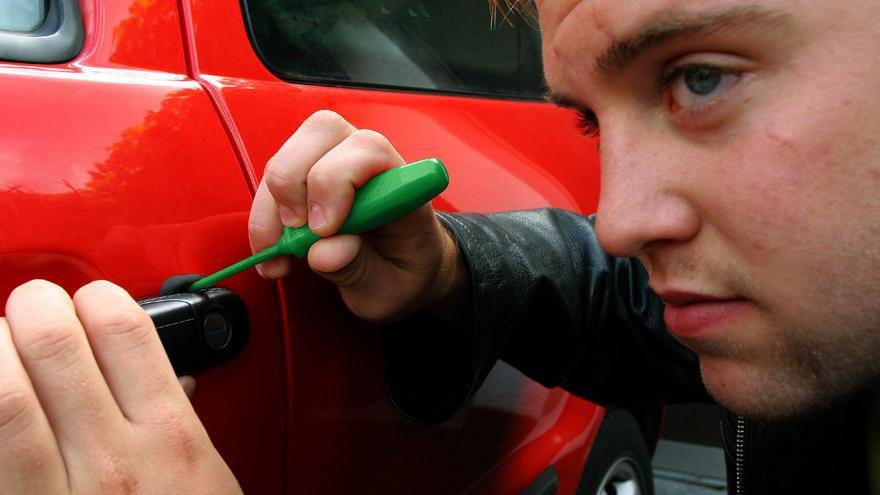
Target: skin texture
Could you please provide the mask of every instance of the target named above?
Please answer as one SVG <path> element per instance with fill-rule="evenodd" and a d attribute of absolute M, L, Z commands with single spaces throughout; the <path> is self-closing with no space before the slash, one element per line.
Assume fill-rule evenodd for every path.
<path fill-rule="evenodd" d="M 872 54 L 880 42 L 880 32 L 873 21 L 880 8 L 876 2 L 777 1 L 754 4 L 731 1 L 677 1 L 631 2 L 556 0 L 538 3 L 546 76 L 552 100 L 581 110 L 589 126 L 601 128 L 602 185 L 597 221 L 599 240 L 612 255 L 640 258 L 651 272 L 651 288 L 674 305 L 677 292 L 736 303 L 736 311 L 704 332 L 678 335 L 681 341 L 700 355 L 705 384 L 718 401 L 737 413 L 759 418 L 783 417 L 819 408 L 880 375 L 880 300 L 878 296 L 880 257 L 880 117 L 880 63 Z M 383 238 L 336 238 L 318 243 L 308 257 L 311 267 L 339 285 L 344 300 L 357 315 L 379 321 L 393 320 L 425 305 L 466 328 L 467 275 L 459 254 L 427 209 L 382 230 Z M 307 220 L 323 234 L 333 233 L 347 212 L 354 186 L 381 170 L 402 163 L 387 141 L 371 132 L 365 140 L 337 115 L 324 112 L 311 117 L 271 161 L 251 218 L 251 237 L 257 250 L 278 238 L 282 217 L 291 226 Z M 695 65 L 719 77 L 709 92 L 695 93 L 686 78 Z M 263 269 L 264 276 L 277 277 L 287 272 L 283 261 Z M 379 286 L 393 287 L 394 301 L 377 299 Z"/>
<path fill-rule="evenodd" d="M 681 291 L 744 302 L 744 310 L 706 333 L 679 338 L 700 355 L 704 381 L 715 399 L 734 411 L 754 417 L 780 417 L 820 407 L 880 375 L 880 124 L 880 63 L 874 54 L 880 43 L 880 30 L 874 21 L 880 10 L 877 2 L 778 1 L 755 4 L 728 1 L 672 2 L 553 1 L 539 2 L 546 80 L 558 99 L 596 115 L 601 131 L 602 184 L 596 227 L 601 244 L 614 256 L 639 256 L 651 273 L 651 287 L 660 294 Z M 600 63 L 609 46 L 624 40 L 645 40 L 669 27 L 678 28 L 724 17 L 723 23 L 652 44 L 647 50 L 626 56 L 626 66 L 612 71 Z M 717 91 L 705 96 L 695 95 L 680 76 L 661 89 L 662 75 L 682 64 L 706 64 L 728 71 Z"/>
<path fill-rule="evenodd" d="M 344 302 L 353 313 L 368 321 L 387 322 L 398 320 L 425 307 L 452 323 L 465 325 L 468 276 L 464 260 L 455 243 L 436 218 L 429 203 L 410 215 L 363 236 L 342 235 L 320 240 L 309 250 L 308 263 L 313 270 L 337 285 Z M 255 197 L 249 223 L 251 244 L 255 252 L 274 244 L 281 234 L 283 226 L 298 227 L 307 221 L 314 232 L 327 237 L 339 229 L 347 216 L 356 190 L 371 177 L 405 162 L 384 136 L 373 131 L 356 128 L 333 111 L 319 111 L 308 118 L 269 161 Z M 275 259 L 258 266 L 259 273 L 268 278 L 278 278 L 288 274 L 290 259 Z"/>
<path fill-rule="evenodd" d="M 727 0 L 633 2 L 548 0 L 538 3 L 547 80 L 553 101 L 580 109 L 588 127 L 601 128 L 602 189 L 596 222 L 600 242 L 613 255 L 641 258 L 650 272 L 652 289 L 675 305 L 675 291 L 735 302 L 738 310 L 707 331 L 678 336 L 700 356 L 704 380 L 715 399 L 738 414 L 775 419 L 817 408 L 876 379 L 880 372 L 880 89 L 879 28 L 880 2 L 774 1 L 752 4 Z M 104 281 L 86 285 L 71 298 L 48 281 L 32 281 L 12 291 L 0 324 L 0 484 L 4 493 L 240 493 L 235 479 L 210 442 L 174 374 L 148 317 L 122 289 Z M 455 243 L 427 205 L 407 217 L 364 236 L 338 236 L 315 243 L 307 258 L 310 266 L 337 286 L 352 312 L 371 321 L 393 321 L 424 307 L 464 329 L 470 320 L 468 271 Z M 319 235 L 333 235 L 347 214 L 355 189 L 377 173 L 405 162 L 381 134 L 356 128 L 335 113 L 324 111 L 311 116 L 270 161 L 254 202 L 248 229 L 255 251 L 274 243 L 283 227 L 308 223 Z M 289 260 L 276 260 L 259 268 L 264 276 L 277 279 L 289 272 Z M 708 91 L 694 91 L 695 66 L 715 77 Z M 182 382 L 191 393 L 193 381 Z"/>
<path fill-rule="evenodd" d="M 59 286 L 37 279 L 15 289 L 9 296 L 5 310 L 6 318 L 0 318 L 0 446 L 0 490 L 4 493 L 88 494 L 167 493 L 241 493 L 236 480 L 213 446 L 173 372 L 150 319 L 124 290 L 105 281 L 94 282 L 78 290 L 72 299 Z M 190 378 L 183 386 L 193 385 Z"/>

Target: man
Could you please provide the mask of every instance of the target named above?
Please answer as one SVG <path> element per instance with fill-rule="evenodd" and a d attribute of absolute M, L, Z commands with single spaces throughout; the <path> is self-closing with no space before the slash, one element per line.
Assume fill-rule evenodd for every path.
<path fill-rule="evenodd" d="M 612 405 L 702 398 L 705 390 L 732 413 L 724 415 L 733 493 L 865 493 L 879 456 L 868 434 L 876 438 L 877 381 L 880 375 L 880 2 L 823 2 L 818 0 L 747 3 L 727 0 L 620 2 L 611 0 L 544 0 L 537 3 L 550 99 L 581 112 L 587 130 L 601 132 L 602 190 L 595 221 L 555 210 L 485 216 L 436 214 L 428 206 L 367 236 L 334 236 L 318 242 L 309 253 L 309 266 L 339 286 L 342 297 L 353 312 L 372 321 L 437 317 L 475 341 L 467 382 L 474 388 L 498 355 L 545 384 L 562 386 Z M 165 487 L 168 465 L 177 466 L 174 488 L 192 487 L 215 474 L 222 486 L 201 485 L 205 490 L 237 489 L 164 365 L 160 378 L 136 370 L 155 367 L 162 353 L 129 300 L 127 310 L 108 318 L 106 309 L 128 299 L 108 284 L 88 285 L 74 297 L 74 305 L 46 283 L 31 283 L 11 294 L 7 312 L 13 338 L 28 324 L 43 341 L 58 345 L 35 356 L 28 349 L 43 349 L 15 339 L 15 346 L 4 329 L 0 348 L 3 383 L 19 384 L 0 411 L 0 481 L 5 487 Z M 404 161 L 380 134 L 356 129 L 340 116 L 324 111 L 310 117 L 269 163 L 250 215 L 251 242 L 257 250 L 276 240 L 283 226 L 309 225 L 317 234 L 332 235 L 345 218 L 355 189 L 373 175 Z M 69 391 L 47 379 L 52 367 L 77 372 L 76 384 L 99 400 L 114 396 L 123 411 L 65 421 L 60 415 L 78 403 Z M 270 279 L 285 276 L 290 260 L 268 261 L 260 272 Z M 111 346 L 138 350 L 135 362 L 109 362 Z M 97 449 L 121 460 L 112 465 L 77 453 Z M 137 421 L 142 412 L 163 408 L 160 425 Z M 101 423 L 128 436 L 94 435 Z M 547 316 L 554 324 L 540 329 L 528 323 Z M 668 335 L 697 353 L 700 374 L 692 357 Z M 54 302 L 38 309 L 32 302 L 40 297 Z"/>

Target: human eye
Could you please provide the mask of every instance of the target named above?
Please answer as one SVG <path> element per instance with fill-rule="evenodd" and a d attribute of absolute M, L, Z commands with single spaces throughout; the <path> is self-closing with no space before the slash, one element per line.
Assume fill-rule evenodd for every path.
<path fill-rule="evenodd" d="M 704 64 L 683 64 L 674 67 L 663 73 L 660 80 L 660 90 L 668 95 L 668 103 L 670 111 L 695 111 L 714 103 L 717 99 L 731 88 L 740 79 L 742 72 L 734 69 Z"/>

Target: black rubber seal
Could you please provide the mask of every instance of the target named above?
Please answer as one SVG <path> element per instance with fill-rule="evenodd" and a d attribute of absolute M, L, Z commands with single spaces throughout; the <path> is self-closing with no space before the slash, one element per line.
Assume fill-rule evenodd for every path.
<path fill-rule="evenodd" d="M 182 274 L 180 275 L 174 275 L 165 280 L 162 284 L 159 293 L 160 297 L 161 296 L 186 292 L 186 289 L 195 282 L 205 277 L 199 274 Z"/>

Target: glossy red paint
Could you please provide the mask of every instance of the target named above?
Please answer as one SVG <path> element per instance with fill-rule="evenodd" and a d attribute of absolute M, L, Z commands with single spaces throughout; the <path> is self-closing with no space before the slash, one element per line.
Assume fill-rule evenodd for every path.
<path fill-rule="evenodd" d="M 247 255 L 246 221 L 251 199 L 239 164 L 209 97 L 201 87 L 186 76 L 176 3 L 163 1 L 83 3 L 87 32 L 83 54 L 69 64 L 50 66 L 0 63 L 0 98 L 3 102 L 3 117 L 0 121 L 0 276 L 0 306 L 14 287 L 31 278 L 47 278 L 72 292 L 88 281 L 101 278 L 120 284 L 137 298 L 155 294 L 163 280 L 171 274 L 206 272 L 218 264 Z M 243 296 L 251 312 L 255 331 L 247 348 L 235 361 L 199 374 L 195 406 L 217 446 L 246 486 L 258 493 L 280 492 L 283 477 L 284 421 L 284 379 L 278 310 L 273 285 L 250 273 L 230 281 L 230 287 Z M 260 452 L 264 461 L 253 463 L 253 452 Z"/>
<path fill-rule="evenodd" d="M 149 0 L 113 1 L 83 0 L 86 43 L 81 55 L 69 64 L 52 66 L 0 63 L 0 97 L 4 102 L 4 119 L 0 120 L 0 233 L 0 303 L 17 284 L 35 277 L 52 279 L 71 291 L 90 280 L 102 277 L 123 285 L 137 298 L 153 294 L 169 274 L 208 273 L 248 254 L 246 219 L 254 183 L 260 178 L 267 159 L 309 114 L 323 108 L 337 110 L 356 125 L 384 132 L 410 161 L 433 155 L 444 160 L 450 170 L 451 186 L 434 204 L 441 210 L 491 211 L 550 206 L 593 212 L 598 196 L 598 168 L 595 144 L 577 135 L 570 113 L 541 103 L 336 88 L 296 84 L 279 80 L 261 64 L 248 40 L 238 0 Z M 195 406 L 216 445 L 248 493 L 349 493 L 517 493 L 552 462 L 560 473 L 560 494 L 573 493 L 603 410 L 561 391 L 545 389 L 503 364 L 495 369 L 472 402 L 449 422 L 436 427 L 420 427 L 400 417 L 387 401 L 383 379 L 381 329 L 356 320 L 342 305 L 334 288 L 297 262 L 290 277 L 276 287 L 248 271 L 225 284 L 245 299 L 253 321 L 252 340 L 235 360 L 199 375 Z"/>
<path fill-rule="evenodd" d="M 339 302 L 334 290 L 299 263 L 285 282 L 282 302 L 288 313 L 286 328 L 289 371 L 288 475 L 302 491 L 345 492 L 374 487 L 393 493 L 511 493 L 521 490 L 550 463 L 557 460 L 562 493 L 573 493 L 601 413 L 596 407 L 560 391 L 549 391 L 511 372 L 494 371 L 470 407 L 443 427 L 428 429 L 410 425 L 395 416 L 384 397 L 379 331 L 353 319 Z M 323 108 L 337 111 L 359 127 L 375 129 L 386 135 L 409 161 L 433 155 L 442 159 L 450 171 L 451 185 L 435 203 L 439 209 L 465 211 L 495 211 L 552 205 L 587 212 L 593 211 L 598 197 L 598 170 L 595 144 L 577 135 L 570 113 L 545 104 L 299 85 L 279 80 L 262 65 L 248 42 L 242 19 L 227 14 L 238 2 L 226 0 L 223 8 L 216 2 L 191 1 L 189 6 L 201 79 L 218 89 L 258 178 L 269 157 L 310 113 Z M 508 390 L 503 399 L 484 406 L 494 390 Z"/>

